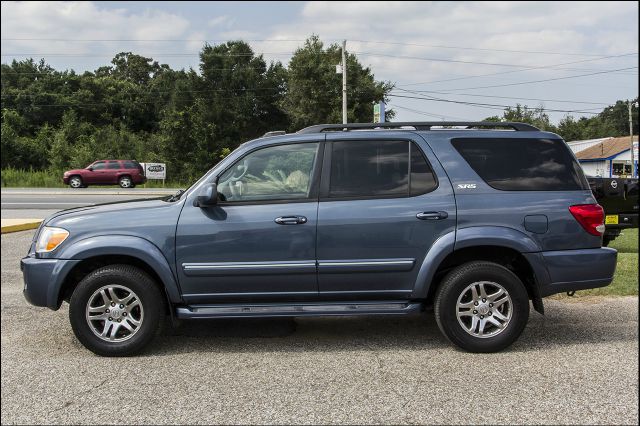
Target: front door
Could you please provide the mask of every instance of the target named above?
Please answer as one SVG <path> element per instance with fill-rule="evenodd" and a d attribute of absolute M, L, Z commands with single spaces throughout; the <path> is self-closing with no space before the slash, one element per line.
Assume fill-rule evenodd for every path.
<path fill-rule="evenodd" d="M 89 184 L 99 184 L 103 183 L 104 178 L 104 174 L 107 173 L 106 165 L 106 161 L 97 161 L 90 165 L 90 169 L 83 179 L 84 179 L 84 183 Z"/>
<path fill-rule="evenodd" d="M 453 230 L 456 222 L 455 202 L 452 188 L 441 166 L 424 140 L 404 132 L 396 132 L 393 137 L 382 139 L 372 131 L 361 135 L 349 134 L 348 140 L 343 134 L 327 135 L 318 214 L 318 276 L 320 297 L 346 300 L 351 299 L 408 299 L 412 293 L 420 266 L 433 243 L 441 236 Z"/>
<path fill-rule="evenodd" d="M 181 289 L 187 303 L 215 303 L 221 301 L 289 301 L 313 299 L 317 296 L 316 252 L 317 196 L 319 183 L 321 142 L 306 142 L 264 147 L 250 152 L 242 157 L 217 177 L 218 189 L 220 200 L 217 206 L 197 207 L 187 203 L 184 207 L 178 222 L 176 241 L 176 257 Z"/>

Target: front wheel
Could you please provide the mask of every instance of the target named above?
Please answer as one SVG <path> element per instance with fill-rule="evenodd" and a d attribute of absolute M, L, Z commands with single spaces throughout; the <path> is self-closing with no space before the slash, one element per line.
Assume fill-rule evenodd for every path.
<path fill-rule="evenodd" d="M 519 337 L 527 323 L 529 314 L 529 301 L 527 291 L 520 279 L 506 267 L 490 262 L 470 262 L 456 268 L 445 277 L 437 291 L 434 308 L 437 323 L 441 331 L 452 343 L 470 352 L 497 352 L 509 346 Z"/>
<path fill-rule="evenodd" d="M 72 328 L 79 341 L 87 348 L 98 355 L 107 356 L 127 356 L 135 354 L 142 350 L 162 328 L 165 315 L 165 302 L 160 289 L 156 284 L 143 270 L 127 265 L 110 265 L 98 269 L 88 275 L 78 284 L 71 297 L 69 315 Z"/>
<path fill-rule="evenodd" d="M 79 176 L 74 176 L 69 179 L 69 186 L 72 188 L 79 188 L 83 187 L 83 182 L 81 177 Z"/>

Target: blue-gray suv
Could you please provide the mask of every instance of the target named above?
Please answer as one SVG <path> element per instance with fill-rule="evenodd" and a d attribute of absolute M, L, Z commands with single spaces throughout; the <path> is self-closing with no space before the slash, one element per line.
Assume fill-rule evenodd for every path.
<path fill-rule="evenodd" d="M 187 190 L 166 198 L 107 204 L 62 211 L 46 219 L 37 231 L 27 257 L 21 260 L 27 301 L 56 311 L 67 300 L 71 325 L 78 339 L 91 351 L 108 357 L 135 354 L 151 341 L 169 318 L 185 319 L 349 315 L 405 315 L 433 309 L 439 328 L 452 343 L 471 352 L 497 352 L 514 342 L 527 324 L 530 305 L 543 314 L 543 296 L 608 285 L 614 277 L 617 251 L 602 247 L 603 215 L 574 156 L 560 137 L 522 123 L 458 122 L 317 125 L 289 135 L 274 132 L 240 146 Z"/>

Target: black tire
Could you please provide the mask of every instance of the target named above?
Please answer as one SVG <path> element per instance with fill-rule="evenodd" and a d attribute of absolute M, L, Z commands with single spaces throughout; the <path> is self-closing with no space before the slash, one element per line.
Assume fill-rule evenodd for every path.
<path fill-rule="evenodd" d="M 165 297 L 156 282 L 147 274 L 139 268 L 128 265 L 118 264 L 120 265 L 110 265 L 97 269 L 82 279 L 75 289 L 70 300 L 69 316 L 72 328 L 79 341 L 88 349 L 101 356 L 129 356 L 137 353 L 144 349 L 163 328 L 165 319 L 166 305 Z M 144 313 L 144 316 L 135 332 L 126 341 L 106 341 L 95 334 L 86 317 L 87 307 L 95 292 L 105 286 L 113 285 L 122 286 L 133 291 L 139 300 Z"/>
<path fill-rule="evenodd" d="M 132 179 L 130 176 L 126 175 L 127 176 L 122 176 L 118 179 L 118 183 L 120 187 L 126 189 L 133 188 L 134 184 Z"/>
<path fill-rule="evenodd" d="M 69 186 L 74 189 L 81 188 L 85 187 L 84 183 L 81 177 L 76 175 L 75 176 L 71 176 L 69 179 Z"/>
<path fill-rule="evenodd" d="M 529 315 L 529 298 L 525 287 L 519 278 L 507 268 L 491 262 L 475 261 L 457 267 L 446 276 L 437 290 L 434 305 L 434 312 L 438 326 L 447 339 L 464 350 L 471 352 L 486 353 L 499 351 L 511 345 L 520 335 L 526 326 Z M 458 299 L 468 286 L 479 281 L 486 281 L 496 283 L 503 287 L 511 299 L 511 317 L 505 328 L 492 337 L 478 337 L 467 332 L 460 323 L 457 316 L 458 305 Z"/>

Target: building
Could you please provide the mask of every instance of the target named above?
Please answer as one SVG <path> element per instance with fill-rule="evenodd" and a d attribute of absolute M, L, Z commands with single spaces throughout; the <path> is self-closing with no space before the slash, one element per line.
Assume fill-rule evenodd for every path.
<path fill-rule="evenodd" d="M 630 139 L 628 135 L 623 137 L 615 137 L 578 141 L 567 142 L 569 146 L 575 154 L 583 169 L 587 176 L 612 177 L 627 177 L 631 176 L 631 160 Z M 634 136 L 635 152 L 634 150 L 636 171 L 638 166 L 637 146 L 638 142 L 638 136 Z"/>

